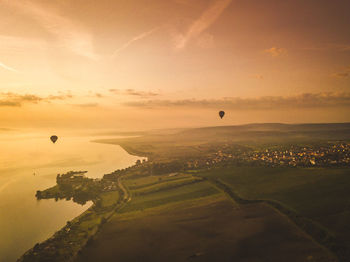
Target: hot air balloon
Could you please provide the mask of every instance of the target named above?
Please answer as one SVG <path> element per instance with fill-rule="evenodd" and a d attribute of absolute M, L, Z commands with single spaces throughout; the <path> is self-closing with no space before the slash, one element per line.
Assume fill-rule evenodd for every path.
<path fill-rule="evenodd" d="M 225 113 L 224 111 L 220 111 L 219 114 L 220 118 L 222 119 L 224 117 Z"/>
<path fill-rule="evenodd" d="M 57 140 L 59 138 L 55 135 L 54 135 L 50 137 L 50 139 L 54 144 Z"/>

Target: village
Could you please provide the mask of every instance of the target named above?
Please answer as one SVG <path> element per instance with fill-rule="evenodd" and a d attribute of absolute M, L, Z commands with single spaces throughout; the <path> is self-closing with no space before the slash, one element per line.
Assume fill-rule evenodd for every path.
<path fill-rule="evenodd" d="M 258 150 L 254 150 L 247 148 L 236 147 L 235 145 L 225 144 L 215 152 L 211 153 L 204 157 L 197 159 L 190 160 L 186 163 L 188 168 L 199 168 L 216 166 L 220 164 L 229 164 L 227 163 L 242 165 L 247 164 L 255 166 L 269 166 L 274 167 L 278 166 L 301 167 L 345 167 L 350 166 L 350 142 L 340 142 L 319 146 L 293 146 L 287 147 L 283 146 L 267 148 Z"/>

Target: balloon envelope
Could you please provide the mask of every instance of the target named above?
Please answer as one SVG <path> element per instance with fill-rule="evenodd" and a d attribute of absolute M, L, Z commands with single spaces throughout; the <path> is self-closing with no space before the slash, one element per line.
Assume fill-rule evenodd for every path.
<path fill-rule="evenodd" d="M 55 135 L 54 135 L 50 137 L 50 139 L 54 144 L 57 140 L 59 138 Z"/>
<path fill-rule="evenodd" d="M 220 118 L 222 119 L 224 117 L 225 113 L 224 111 L 220 111 L 219 114 Z"/>

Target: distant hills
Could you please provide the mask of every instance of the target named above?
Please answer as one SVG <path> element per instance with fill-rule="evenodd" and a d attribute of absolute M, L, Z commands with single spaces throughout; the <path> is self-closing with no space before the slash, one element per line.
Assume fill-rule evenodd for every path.
<path fill-rule="evenodd" d="M 195 139 L 208 139 L 209 141 L 214 140 L 218 141 L 223 140 L 237 141 L 274 142 L 272 141 L 280 142 L 290 140 L 295 141 L 299 140 L 304 141 L 331 140 L 346 140 L 350 139 L 350 123 L 311 124 L 292 124 L 270 123 L 264 124 L 252 124 L 232 126 L 226 126 L 208 127 L 189 129 L 177 133 L 177 136 Z"/>
<path fill-rule="evenodd" d="M 199 147 L 206 146 L 213 146 L 224 143 L 253 147 L 263 145 L 304 145 L 325 143 L 337 141 L 350 141 L 350 123 L 312 124 L 290 124 L 268 123 L 266 124 L 254 124 L 231 126 L 223 126 L 169 130 L 162 130 L 150 131 L 137 137 L 107 139 L 99 140 L 96 142 L 119 144 L 131 154 L 167 158 L 177 156 L 186 156 L 198 154 L 202 151 Z"/>

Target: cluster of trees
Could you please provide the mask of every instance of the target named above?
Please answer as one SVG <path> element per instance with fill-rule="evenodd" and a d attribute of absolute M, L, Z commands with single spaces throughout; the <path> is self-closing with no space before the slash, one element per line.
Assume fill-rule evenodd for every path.
<path fill-rule="evenodd" d="M 58 174 L 56 178 L 57 185 L 53 187 L 43 191 L 37 191 L 36 196 L 39 199 L 44 199 L 55 198 L 56 200 L 64 198 L 68 200 L 73 199 L 73 201 L 79 204 L 84 205 L 87 201 L 94 200 L 102 190 L 102 185 L 90 178 L 85 177 L 84 175 L 87 171 L 83 171 L 75 172 L 72 171 L 62 175 Z"/>

